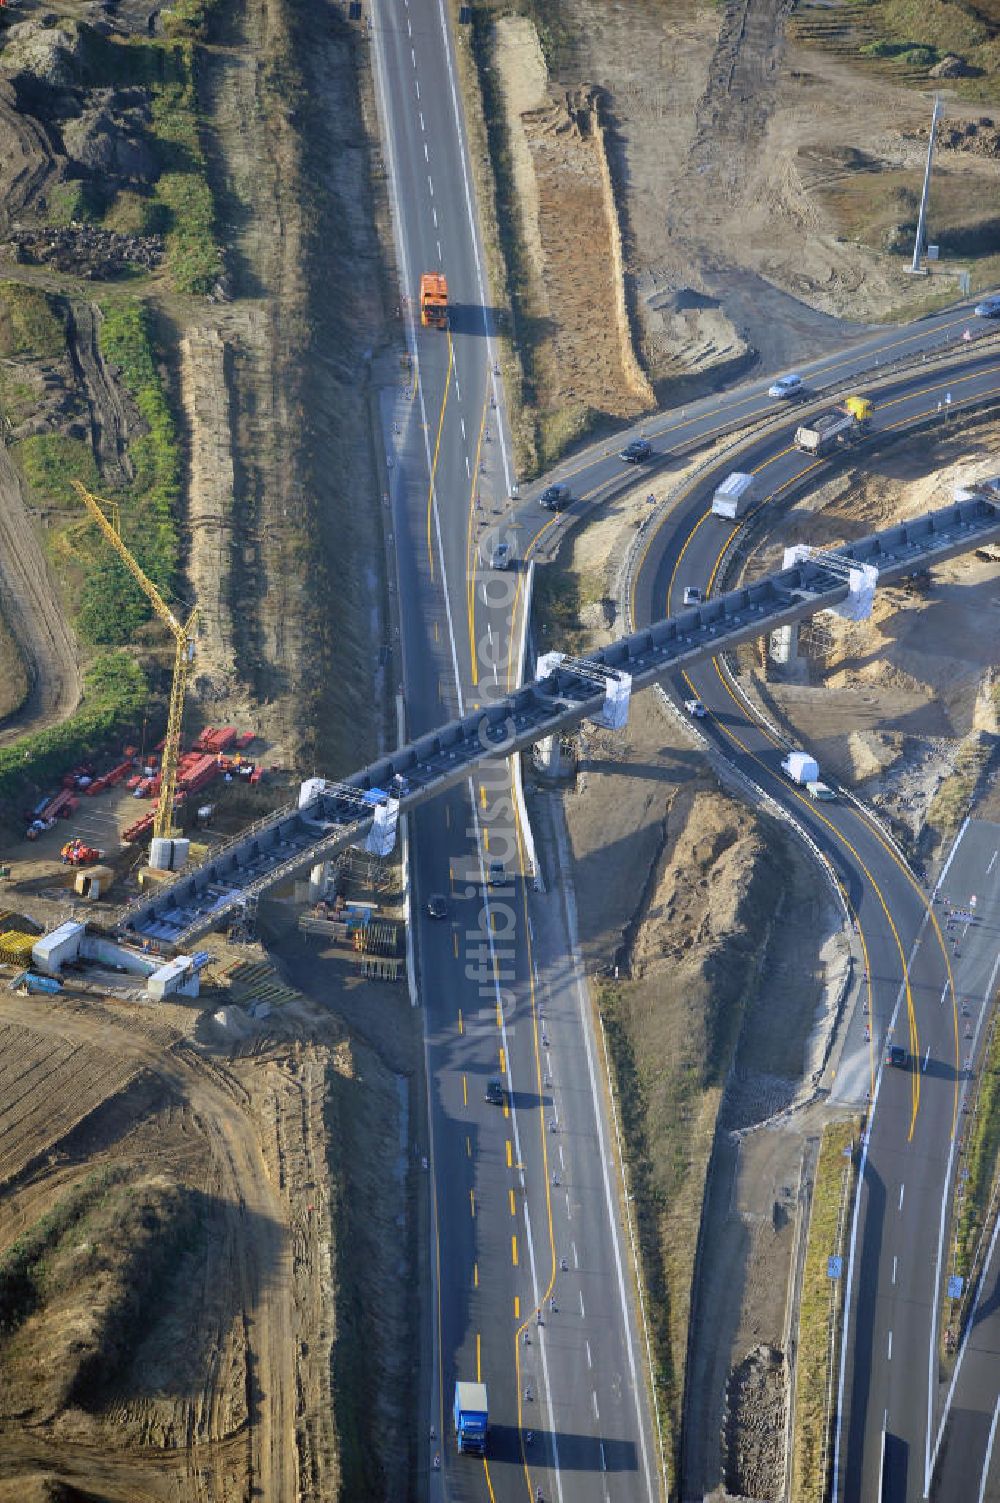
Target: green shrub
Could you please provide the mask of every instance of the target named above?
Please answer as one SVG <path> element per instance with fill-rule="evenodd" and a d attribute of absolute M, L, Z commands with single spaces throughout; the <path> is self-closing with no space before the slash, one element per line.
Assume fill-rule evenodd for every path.
<path fill-rule="evenodd" d="M 973 1270 L 972 1263 L 982 1232 L 984 1215 L 992 1193 L 1000 1150 L 1000 1027 L 995 1027 L 988 1052 L 985 1060 L 969 1138 L 966 1165 L 968 1173 L 956 1231 L 956 1271 L 967 1278 Z"/>
<path fill-rule="evenodd" d="M 80 508 L 79 499 L 70 482 L 74 478 L 79 480 L 89 489 L 96 489 L 99 481 L 92 449 L 85 441 L 58 434 L 44 434 L 30 436 L 17 445 L 16 454 L 38 504 L 43 507 L 57 506 L 74 511 Z"/>
<path fill-rule="evenodd" d="M 64 353 L 66 346 L 64 327 L 49 297 L 41 290 L 10 281 L 2 281 L 0 285 L 0 355 L 11 356 L 27 355 L 40 359 L 56 359 Z"/>
<path fill-rule="evenodd" d="M 214 0 L 174 0 L 173 5 L 162 13 L 164 32 L 168 37 L 187 38 L 203 40 L 207 37 L 209 15 L 214 6 Z"/>
<path fill-rule="evenodd" d="M 135 725 L 148 700 L 148 686 L 140 666 L 125 652 L 98 655 L 84 675 L 84 695 L 75 715 L 60 724 L 35 733 L 0 749 L 0 801 L 4 802 L 23 797 L 49 783 L 82 757 L 103 751 L 112 739 Z"/>

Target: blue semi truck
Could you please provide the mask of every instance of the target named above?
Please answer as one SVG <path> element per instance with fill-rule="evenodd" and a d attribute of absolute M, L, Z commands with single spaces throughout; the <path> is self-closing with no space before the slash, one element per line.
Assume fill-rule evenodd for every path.
<path fill-rule="evenodd" d="M 454 1408 L 454 1419 L 458 1452 L 462 1454 L 473 1454 L 481 1456 L 485 1454 L 488 1419 L 487 1391 L 485 1385 L 479 1382 L 457 1382 L 455 1387 Z"/>

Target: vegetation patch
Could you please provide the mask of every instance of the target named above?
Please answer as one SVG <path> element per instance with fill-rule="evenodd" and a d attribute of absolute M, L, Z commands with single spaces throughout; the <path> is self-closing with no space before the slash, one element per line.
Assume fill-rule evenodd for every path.
<path fill-rule="evenodd" d="M 0 749 L 0 803 L 26 796 L 53 781 L 78 759 L 103 751 L 113 739 L 129 728 L 134 728 L 148 700 L 148 686 L 140 665 L 124 651 L 99 655 L 85 672 L 83 697 L 76 714 L 60 724 L 34 733 Z"/>
<path fill-rule="evenodd" d="M 861 1118 L 853 1118 L 830 1125 L 824 1130 L 814 1184 L 799 1311 L 799 1326 L 795 1387 L 795 1419 L 792 1440 L 792 1503 L 812 1503 L 825 1496 L 825 1473 L 829 1465 L 827 1428 L 832 1414 L 828 1402 L 831 1373 L 836 1366 L 841 1334 L 840 1326 L 846 1265 L 839 1280 L 830 1279 L 828 1260 L 832 1255 L 844 1256 L 849 1225 L 853 1190 L 857 1172 L 856 1149 L 861 1129 Z"/>
<path fill-rule="evenodd" d="M 780 865 L 756 835 L 750 819 L 717 795 L 678 795 L 667 821 L 682 826 L 663 866 L 656 871 L 643 908 L 651 918 L 637 922 L 631 979 L 602 983 L 597 994 L 622 1126 L 629 1183 L 646 1286 L 654 1373 L 660 1404 L 664 1448 L 675 1472 L 683 1403 L 690 1316 L 704 1195 L 720 1106 L 746 1007 L 755 993 L 757 968 L 783 881 Z"/>
<path fill-rule="evenodd" d="M 174 4 L 164 12 L 162 17 L 164 32 L 168 37 L 185 37 L 194 40 L 204 41 L 207 36 L 210 17 L 216 6 L 216 0 L 175 0 Z"/>
<path fill-rule="evenodd" d="M 525 249 L 520 235 L 509 140 L 499 80 L 490 63 L 493 9 L 500 13 L 499 7 L 477 6 L 472 9 L 472 21 L 466 42 L 463 28 L 459 30 L 458 60 L 471 140 L 470 156 L 483 226 L 489 283 L 505 314 L 500 330 L 499 349 L 505 393 L 510 407 L 510 418 L 518 473 L 525 477 L 540 471 L 536 444 L 534 350 L 530 332 L 529 284 Z"/>
<path fill-rule="evenodd" d="M 894 81 L 925 87 L 930 69 L 947 57 L 960 59 L 960 72 L 947 78 L 948 91 L 978 102 L 998 99 L 997 81 L 1000 76 L 1000 15 L 995 8 L 959 0 L 848 0 L 848 4 L 832 6 L 819 0 L 798 5 L 789 29 L 795 38 L 823 46 L 849 61 L 859 59 Z"/>
<path fill-rule="evenodd" d="M 941 783 L 928 808 L 923 835 L 923 843 L 935 849 L 954 835 L 970 808 L 983 773 L 997 744 L 997 738 L 975 730 L 962 741 L 958 749 L 952 774 Z"/>
<path fill-rule="evenodd" d="M 66 344 L 64 327 L 45 293 L 35 288 L 11 281 L 0 281 L 0 356 L 9 357 L 28 356 L 37 360 L 56 359 L 65 352 Z"/>
<path fill-rule="evenodd" d="M 195 50 L 191 42 L 177 43 L 170 50 L 171 76 L 152 87 L 152 133 L 164 170 L 153 191 L 160 214 L 152 217 L 152 224 L 165 232 L 168 270 L 178 292 L 193 294 L 209 293 L 222 272 L 222 257 L 214 232 L 214 210 L 199 133 L 195 77 Z"/>
<path fill-rule="evenodd" d="M 591 570 L 576 571 L 555 562 L 536 569 L 533 593 L 532 614 L 542 638 L 542 645 L 546 651 L 560 651 L 575 655 L 587 651 L 593 626 L 584 621 L 583 616 L 588 607 L 593 608 L 604 598 L 604 587 L 601 573 Z"/>
<path fill-rule="evenodd" d="M 20 709 L 27 698 L 29 687 L 27 671 L 18 645 L 2 616 L 0 616 L 0 724 Z"/>
<path fill-rule="evenodd" d="M 968 1172 L 955 1228 L 955 1271 L 968 1280 L 975 1270 L 975 1261 L 984 1229 L 986 1213 L 992 1197 L 1000 1151 L 1000 1028 L 995 1023 L 985 1058 L 971 1125 L 968 1132 L 968 1144 L 964 1166 Z"/>
<path fill-rule="evenodd" d="M 165 1285 L 185 1253 L 198 1244 L 205 1197 L 160 1177 L 135 1183 L 120 1167 L 98 1170 L 65 1197 L 5 1253 L 0 1272 L 0 1366 L 11 1389 L 19 1390 L 18 1403 L 37 1413 L 53 1412 L 71 1402 L 93 1412 L 101 1407 L 127 1369 L 136 1346 L 155 1322 Z"/>
<path fill-rule="evenodd" d="M 10 1336 L 42 1304 L 46 1297 L 58 1291 L 59 1252 L 70 1233 L 79 1231 L 81 1224 L 114 1186 L 120 1184 L 124 1174 L 118 1168 L 108 1167 L 89 1176 L 7 1249 L 0 1259 L 0 1336 Z"/>

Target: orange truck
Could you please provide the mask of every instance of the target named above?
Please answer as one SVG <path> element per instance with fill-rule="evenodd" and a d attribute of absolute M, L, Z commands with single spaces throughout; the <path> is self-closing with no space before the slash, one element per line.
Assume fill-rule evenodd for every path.
<path fill-rule="evenodd" d="M 420 289 L 420 313 L 422 326 L 429 327 L 448 328 L 448 290 L 445 275 L 438 273 L 425 273 L 421 276 Z"/>

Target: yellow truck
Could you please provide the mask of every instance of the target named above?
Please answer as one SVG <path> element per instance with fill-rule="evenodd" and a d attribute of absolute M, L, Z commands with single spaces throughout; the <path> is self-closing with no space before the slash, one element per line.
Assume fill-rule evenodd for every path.
<path fill-rule="evenodd" d="M 421 276 L 420 289 L 420 310 L 421 324 L 425 327 L 434 327 L 446 329 L 448 325 L 448 291 L 446 277 L 440 273 L 425 273 Z"/>
<path fill-rule="evenodd" d="M 871 401 L 859 396 L 849 396 L 842 404 L 818 415 L 815 419 L 798 427 L 794 440 L 795 446 L 804 452 L 816 455 L 824 454 L 839 444 L 855 441 L 868 432 L 872 410 Z"/>

